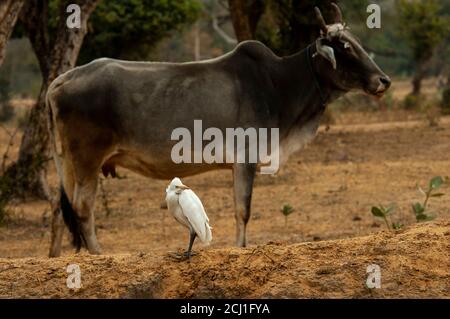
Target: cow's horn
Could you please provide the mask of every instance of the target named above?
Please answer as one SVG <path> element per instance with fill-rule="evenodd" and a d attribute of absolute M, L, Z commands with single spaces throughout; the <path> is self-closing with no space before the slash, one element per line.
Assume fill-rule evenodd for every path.
<path fill-rule="evenodd" d="M 317 7 L 314 8 L 316 16 L 316 17 L 318 21 L 321 31 L 326 35 L 328 30 L 324 19 L 319 8 Z"/>
<path fill-rule="evenodd" d="M 334 22 L 337 23 L 342 23 L 342 14 L 340 9 L 336 3 L 332 2 L 331 4 L 334 9 L 335 15 Z"/>

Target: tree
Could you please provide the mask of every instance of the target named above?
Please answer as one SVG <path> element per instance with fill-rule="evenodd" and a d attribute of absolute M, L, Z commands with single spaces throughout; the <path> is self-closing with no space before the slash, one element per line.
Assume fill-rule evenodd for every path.
<path fill-rule="evenodd" d="M 6 45 L 10 37 L 15 25 L 25 0 L 3 0 L 0 3 L 0 66 L 4 59 Z"/>
<path fill-rule="evenodd" d="M 281 0 L 277 1 L 270 1 L 270 12 L 271 18 L 261 21 L 261 32 L 257 33 L 257 37 L 259 38 L 270 47 L 279 55 L 287 55 L 295 53 L 304 48 L 315 40 L 319 35 L 319 27 L 314 12 L 314 6 L 319 7 L 325 19 L 326 23 L 330 24 L 334 22 L 334 12 L 331 6 L 331 2 L 337 3 L 337 0 L 307 0 L 303 1 L 289 0 Z"/>
<path fill-rule="evenodd" d="M 230 14 L 237 39 L 240 41 L 251 39 L 256 39 L 261 41 L 270 47 L 276 53 L 280 55 L 285 55 L 292 54 L 302 49 L 316 39 L 319 34 L 319 28 L 314 13 L 314 6 L 319 6 L 324 14 L 325 19 L 335 17 L 330 5 L 333 0 L 307 0 L 303 1 L 291 0 L 271 0 L 267 1 L 255 0 L 228 0 Z"/>
<path fill-rule="evenodd" d="M 440 15 L 440 6 L 438 1 L 434 0 L 423 1 L 415 0 L 398 0 L 397 6 L 399 17 L 399 29 L 401 33 L 405 38 L 409 45 L 415 65 L 415 72 L 412 81 L 413 88 L 410 95 L 415 96 L 420 94 L 422 80 L 426 74 L 427 63 L 433 55 L 435 49 L 444 39 L 448 35 L 449 27 L 449 20 Z"/>
<path fill-rule="evenodd" d="M 264 0 L 228 0 L 228 4 L 231 18 L 237 39 L 240 42 L 245 40 L 254 39 L 258 22 L 262 15 L 264 11 Z"/>
<path fill-rule="evenodd" d="M 443 77 L 446 73 L 446 82 L 442 90 L 442 95 L 441 104 L 442 112 L 445 114 L 450 114 L 450 41 L 448 38 L 446 42 L 446 43 L 443 44 L 442 51 L 443 53 L 441 57 L 442 57 L 443 64 L 441 76 L 442 76 L 441 81 L 443 80 Z"/>
<path fill-rule="evenodd" d="M 441 108 L 444 114 L 450 114 L 450 37 L 447 36 L 441 44 L 437 47 L 436 51 L 435 58 L 437 62 L 436 67 L 440 76 L 440 84 L 443 85 L 442 90 Z M 448 20 L 450 16 L 450 2 L 443 0 L 440 1 L 442 10 L 440 10 L 440 14 Z"/>
<path fill-rule="evenodd" d="M 85 40 L 79 59 L 79 63 L 83 64 L 99 57 L 109 57 L 122 59 L 139 60 L 145 59 L 150 51 L 159 41 L 174 31 L 180 31 L 186 25 L 196 21 L 202 8 L 198 1 L 186 0 L 169 1 L 155 0 L 111 0 L 100 3 L 90 19 L 90 31 Z"/>
<path fill-rule="evenodd" d="M 144 52 L 172 30 L 194 19 L 199 6 L 198 2 L 185 0 L 175 1 L 130 0 L 126 2 L 119 0 L 115 0 L 102 3 L 98 6 L 98 14 L 92 15 L 93 24 L 87 22 L 101 0 L 80 0 L 76 2 L 81 8 L 82 27 L 78 29 L 68 29 L 66 25 L 66 7 L 73 1 L 65 0 L 29 0 L 23 8 L 20 15 L 20 23 L 29 38 L 38 59 L 43 81 L 39 96 L 35 106 L 31 111 L 21 143 L 18 160 L 9 166 L 0 181 L 0 198 L 8 200 L 13 197 L 24 198 L 28 197 L 49 198 L 49 191 L 45 176 L 47 163 L 50 158 L 47 125 L 47 114 L 45 106 L 45 96 L 48 86 L 55 77 L 75 66 L 84 38 L 89 28 L 94 30 L 87 38 L 89 46 L 82 54 L 85 60 L 101 56 L 123 57 L 131 55 L 134 51 Z"/>
<path fill-rule="evenodd" d="M 37 102 L 31 111 L 21 143 L 18 160 L 10 165 L 1 178 L 1 196 L 3 200 L 8 200 L 15 196 L 23 198 L 28 196 L 49 199 L 50 195 L 46 181 L 46 163 L 50 158 L 50 152 L 48 144 L 47 119 L 47 114 L 45 106 L 45 95 L 49 84 L 58 75 L 68 70 L 74 66 L 85 35 L 87 31 L 87 21 L 100 0 L 81 0 L 77 2 L 81 10 L 81 28 L 69 29 L 66 25 L 66 8 L 70 4 L 69 0 L 52 3 L 57 13 L 58 18 L 53 26 L 49 23 L 49 0 L 29 0 L 22 9 L 20 15 L 20 22 L 31 43 L 38 60 L 43 80 Z"/>

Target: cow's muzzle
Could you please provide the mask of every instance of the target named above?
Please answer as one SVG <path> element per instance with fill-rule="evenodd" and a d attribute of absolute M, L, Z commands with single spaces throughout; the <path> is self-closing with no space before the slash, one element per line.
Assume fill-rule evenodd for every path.
<path fill-rule="evenodd" d="M 391 84 L 391 79 L 386 75 L 380 75 L 382 76 L 378 76 L 374 77 L 370 86 L 366 91 L 369 94 L 374 95 L 380 97 L 385 93 L 390 86 Z"/>

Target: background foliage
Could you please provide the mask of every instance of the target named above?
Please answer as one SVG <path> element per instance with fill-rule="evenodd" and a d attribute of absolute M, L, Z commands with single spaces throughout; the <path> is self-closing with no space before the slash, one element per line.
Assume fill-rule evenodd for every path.
<path fill-rule="evenodd" d="M 89 32 L 86 37 L 77 64 L 84 64 L 96 58 L 105 56 L 124 59 L 167 61 L 188 61 L 194 59 L 194 36 L 196 27 L 200 28 L 201 58 L 205 59 L 217 56 L 230 50 L 235 46 L 223 40 L 211 26 L 214 14 L 219 17 L 228 15 L 227 1 L 219 0 L 111 0 L 102 2 L 92 15 L 89 22 Z M 375 60 L 386 73 L 395 77 L 410 77 L 414 72 L 417 61 L 423 55 L 431 56 L 427 66 L 427 75 L 436 75 L 447 72 L 450 63 L 449 32 L 450 2 L 443 0 L 394 0 L 347 0 L 338 2 L 343 12 L 344 21 L 350 26 L 352 32 L 363 40 L 364 45 L 374 53 Z M 291 54 L 298 50 L 317 35 L 317 29 L 311 9 L 316 5 L 322 8 L 326 21 L 330 20 L 329 4 L 330 0 L 264 0 L 264 12 L 258 24 L 256 37 L 280 55 Z M 21 27 L 19 23 L 9 44 L 5 61 L 0 70 L 0 80 L 7 84 L 11 92 L 11 96 L 24 95 L 35 97 L 38 92 L 40 84 L 40 75 L 36 60 L 27 39 L 22 37 Z M 367 14 L 366 9 L 369 3 L 378 3 L 381 7 L 381 29 L 368 29 L 366 25 Z M 223 19 L 221 26 L 230 36 L 235 36 L 229 19 Z M 56 11 L 59 0 L 51 0 L 50 16 L 57 16 Z M 54 29 L 57 24 L 57 19 L 51 19 L 50 24 Z M 429 47 L 434 48 L 430 52 L 426 52 Z"/>

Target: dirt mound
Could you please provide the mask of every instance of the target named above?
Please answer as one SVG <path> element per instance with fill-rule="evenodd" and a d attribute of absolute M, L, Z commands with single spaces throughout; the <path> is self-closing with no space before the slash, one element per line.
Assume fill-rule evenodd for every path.
<path fill-rule="evenodd" d="M 119 255 L 89 256 L 84 254 L 52 259 L 40 258 L 0 259 L 0 297 L 39 298 L 257 298 L 359 298 L 384 297 L 395 298 L 418 297 L 450 298 L 450 222 L 445 219 L 433 222 L 414 225 L 394 233 L 386 231 L 363 237 L 289 245 L 274 243 L 243 249 L 235 248 L 203 249 L 189 261 L 179 261 L 168 253 L 147 253 Z M 66 267 L 74 263 L 80 265 L 82 287 L 76 291 L 66 287 L 67 276 Z M 381 272 L 381 289 L 370 289 L 366 287 L 367 267 L 370 263 L 379 265 Z"/>

